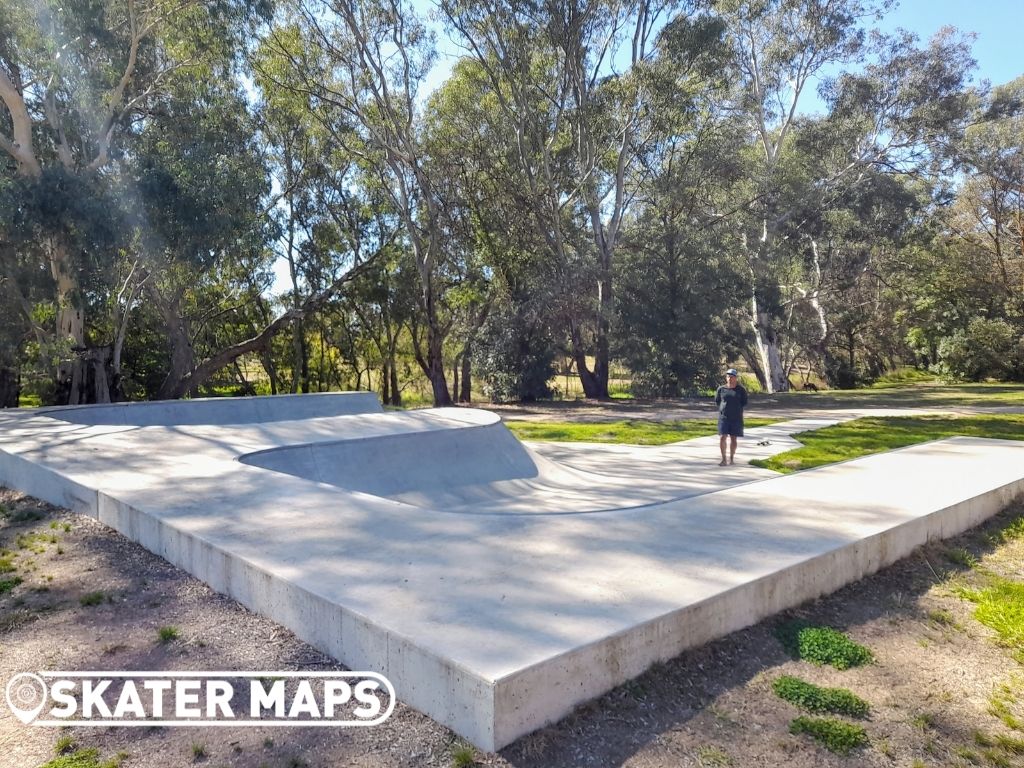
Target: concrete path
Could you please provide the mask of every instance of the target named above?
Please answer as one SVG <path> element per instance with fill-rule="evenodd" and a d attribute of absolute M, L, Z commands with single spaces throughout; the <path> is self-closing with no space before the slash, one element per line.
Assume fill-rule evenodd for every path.
<path fill-rule="evenodd" d="M 715 436 L 659 448 L 573 444 L 519 445 L 492 414 L 465 408 L 381 414 L 376 402 L 338 395 L 206 408 L 204 418 L 170 411 L 161 427 L 141 410 L 127 415 L 104 411 L 99 424 L 89 424 L 88 412 L 0 412 L 0 482 L 94 516 L 243 604 L 280 622 L 352 668 L 379 671 L 392 680 L 400 698 L 487 750 L 498 749 L 664 659 L 866 575 L 908 554 L 928 539 L 949 536 L 976 524 L 1024 491 L 1024 443 L 954 438 L 784 477 L 748 466 L 718 467 Z M 791 434 L 831 422 L 824 418 L 751 430 L 741 456 L 768 455 L 795 445 Z M 268 404 L 271 422 L 255 419 Z M 311 416 L 317 408 L 343 415 Z"/>

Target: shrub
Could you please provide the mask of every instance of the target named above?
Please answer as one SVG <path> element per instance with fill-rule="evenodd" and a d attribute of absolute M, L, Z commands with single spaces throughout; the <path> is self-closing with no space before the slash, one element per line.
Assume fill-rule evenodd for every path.
<path fill-rule="evenodd" d="M 971 320 L 966 329 L 959 329 L 940 340 L 938 347 L 938 371 L 946 377 L 973 381 L 989 378 L 1006 379 L 1013 378 L 1020 373 L 1022 352 L 1020 334 L 1006 321 L 999 319 L 992 320 L 976 317 Z"/>

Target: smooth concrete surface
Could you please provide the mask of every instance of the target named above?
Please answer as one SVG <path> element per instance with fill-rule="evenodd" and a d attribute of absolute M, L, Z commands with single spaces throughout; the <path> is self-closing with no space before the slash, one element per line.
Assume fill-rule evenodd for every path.
<path fill-rule="evenodd" d="M 1024 491 L 1024 443 L 963 438 L 939 441 L 784 477 L 745 465 L 718 467 L 717 437 L 652 448 L 577 444 L 518 444 L 491 413 L 467 409 L 315 416 L 316 405 L 345 410 L 339 395 L 247 406 L 255 415 L 267 406 L 275 421 L 240 423 L 212 408 L 195 424 L 183 413 L 169 426 L 140 426 L 107 410 L 91 425 L 87 408 L 78 408 L 72 423 L 53 411 L 0 411 L 0 482 L 90 514 L 251 608 L 278 621 L 351 668 L 377 671 L 389 677 L 401 698 L 484 749 L 493 750 L 571 711 L 574 706 L 639 674 L 651 664 L 846 584 L 901 558 L 926 541 L 953 535 L 980 522 Z M 832 422 L 804 420 L 750 430 L 740 446 L 740 461 L 792 448 L 795 433 Z"/>

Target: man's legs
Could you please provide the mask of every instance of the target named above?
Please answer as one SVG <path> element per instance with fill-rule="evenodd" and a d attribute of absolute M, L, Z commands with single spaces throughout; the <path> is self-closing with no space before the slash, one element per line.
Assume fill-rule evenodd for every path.
<path fill-rule="evenodd" d="M 734 435 L 730 435 L 730 449 L 729 464 L 734 464 L 734 456 L 736 451 L 737 445 L 737 437 Z M 722 442 L 722 447 L 723 459 L 724 461 L 724 436 Z"/>
<path fill-rule="evenodd" d="M 726 446 L 727 434 L 721 434 L 720 437 L 721 467 L 722 466 L 726 465 L 727 461 L 726 452 Z M 735 443 L 733 446 L 733 452 L 735 449 Z"/>

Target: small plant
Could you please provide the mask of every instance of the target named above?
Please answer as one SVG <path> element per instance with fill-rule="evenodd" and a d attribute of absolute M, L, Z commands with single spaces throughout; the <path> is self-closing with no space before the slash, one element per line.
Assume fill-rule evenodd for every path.
<path fill-rule="evenodd" d="M 453 768 L 470 768 L 476 764 L 476 754 L 474 749 L 467 745 L 460 745 L 453 750 L 452 759 L 452 764 Z"/>
<path fill-rule="evenodd" d="M 974 569 L 978 564 L 978 558 L 965 548 L 949 548 L 942 554 L 949 562 L 970 569 Z"/>
<path fill-rule="evenodd" d="M 916 728 L 924 731 L 930 728 L 934 725 L 934 717 L 929 713 L 923 712 L 916 715 L 911 719 L 910 724 Z"/>
<path fill-rule="evenodd" d="M 842 670 L 867 664 L 873 660 L 873 655 L 869 649 L 854 642 L 844 634 L 832 628 L 815 626 L 799 621 L 791 621 L 778 627 L 776 634 L 785 649 L 793 656 L 817 665 L 831 665 L 837 669 Z"/>
<path fill-rule="evenodd" d="M 727 753 L 717 747 L 711 746 L 701 746 L 697 752 L 697 759 L 698 765 L 702 768 L 725 768 L 732 765 L 733 761 Z"/>
<path fill-rule="evenodd" d="M 22 583 L 22 579 L 19 577 L 15 577 L 10 579 L 0 580 L 0 596 L 12 590 L 17 586 Z"/>
<path fill-rule="evenodd" d="M 95 591 L 82 596 L 79 600 L 81 606 L 86 607 L 95 606 L 101 604 L 104 599 L 104 593 L 101 591 Z"/>
<path fill-rule="evenodd" d="M 180 634 L 179 630 L 173 626 L 163 626 L 158 629 L 158 641 L 162 644 L 167 644 L 178 638 Z"/>
<path fill-rule="evenodd" d="M 264 748 L 270 749 L 274 747 L 274 739 L 270 737 L 265 737 L 263 743 Z"/>
<path fill-rule="evenodd" d="M 868 714 L 870 708 L 868 703 L 848 690 L 840 688 L 824 688 L 791 676 L 781 676 L 773 682 L 772 688 L 779 697 L 809 712 L 839 714 L 862 719 Z"/>
<path fill-rule="evenodd" d="M 203 758 L 207 756 L 206 748 L 204 744 L 195 742 L 191 743 L 191 750 L 194 761 L 195 760 Z"/>
<path fill-rule="evenodd" d="M 959 627 L 949 610 L 943 609 L 936 609 L 928 612 L 928 618 L 932 623 L 953 628 Z"/>
<path fill-rule="evenodd" d="M 69 734 L 62 734 L 57 740 L 54 747 L 54 750 L 57 755 L 62 755 L 70 752 L 75 748 L 76 744 L 74 738 Z"/>
<path fill-rule="evenodd" d="M 822 744 L 825 748 L 834 753 L 842 755 L 846 755 L 858 748 L 865 746 L 868 742 L 866 731 L 862 727 L 844 722 L 834 718 L 822 718 L 801 716 L 793 720 L 789 729 L 792 734 L 807 734 Z"/>
<path fill-rule="evenodd" d="M 1024 739 L 999 734 L 995 736 L 995 741 L 997 746 L 1005 751 L 1015 755 L 1024 755 Z"/>

